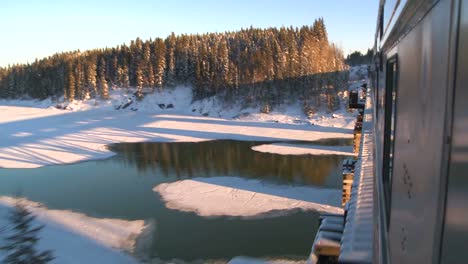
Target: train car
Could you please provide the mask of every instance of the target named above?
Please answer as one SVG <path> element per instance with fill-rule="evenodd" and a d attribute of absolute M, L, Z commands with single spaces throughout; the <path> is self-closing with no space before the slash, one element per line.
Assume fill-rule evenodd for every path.
<path fill-rule="evenodd" d="M 468 0 L 380 0 L 374 50 L 375 57 L 370 73 L 371 82 L 368 88 L 363 117 L 359 155 L 355 166 L 349 201 L 344 199 L 345 211 L 343 215 L 323 216 L 311 253 L 309 263 L 341 263 L 345 264 L 370 263 L 385 264 L 444 263 L 468 263 L 468 49 Z"/>
<path fill-rule="evenodd" d="M 468 105 L 468 0 L 388 0 L 380 2 L 375 41 L 375 63 L 372 74 L 373 114 L 374 203 L 372 263 L 468 263 Z"/>

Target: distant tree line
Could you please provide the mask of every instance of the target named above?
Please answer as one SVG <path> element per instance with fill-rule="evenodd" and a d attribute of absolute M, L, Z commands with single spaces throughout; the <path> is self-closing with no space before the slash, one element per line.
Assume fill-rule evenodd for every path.
<path fill-rule="evenodd" d="M 372 49 L 368 49 L 367 53 L 366 54 L 362 54 L 360 51 L 356 51 L 352 53 L 347 56 L 346 61 L 347 64 L 352 66 L 366 64 L 370 64 L 372 60 L 373 56 L 373 52 Z"/>
<path fill-rule="evenodd" d="M 147 88 L 162 90 L 179 85 L 190 85 L 193 89 L 194 99 L 200 99 L 215 95 L 222 95 L 226 100 L 241 99 L 248 103 L 264 103 L 273 105 L 289 99 L 301 99 L 308 104 L 316 105 L 325 100 L 330 110 L 337 107 L 337 93 L 347 79 L 344 57 L 340 48 L 329 42 L 324 22 L 321 18 L 314 21 L 313 26 L 270 28 L 266 29 L 250 28 L 234 32 L 187 35 L 183 34 L 177 36 L 173 33 L 165 39 L 159 38 L 144 41 L 138 38 L 127 45 L 123 44 L 117 47 L 91 50 L 83 52 L 77 51 L 61 53 L 27 64 L 15 65 L 0 69 L 0 98 L 10 98 L 29 97 L 41 99 L 52 97 L 58 98 L 63 95 L 66 100 L 82 99 L 96 97 L 107 99 L 109 95 L 109 89 L 134 87 L 137 98 L 142 98 Z"/>

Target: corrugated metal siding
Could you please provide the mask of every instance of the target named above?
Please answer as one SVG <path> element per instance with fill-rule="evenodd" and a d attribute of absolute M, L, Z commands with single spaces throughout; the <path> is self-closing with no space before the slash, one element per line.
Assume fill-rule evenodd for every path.
<path fill-rule="evenodd" d="M 373 131 L 372 118 L 373 114 L 372 95 L 368 92 L 366 103 L 366 108 L 364 114 L 360 154 L 355 169 L 354 182 L 353 182 L 351 198 L 348 205 L 348 210 L 343 235 L 341 241 L 341 249 L 339 259 L 339 263 L 372 263 L 373 239 L 373 205 L 374 207 L 373 196 L 374 177 L 373 168 Z"/>

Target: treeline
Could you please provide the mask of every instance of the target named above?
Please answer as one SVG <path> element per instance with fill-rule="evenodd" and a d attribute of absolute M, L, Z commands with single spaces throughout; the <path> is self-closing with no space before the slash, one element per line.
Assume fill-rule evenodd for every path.
<path fill-rule="evenodd" d="M 370 64 L 372 60 L 373 56 L 373 52 L 372 49 L 368 49 L 367 53 L 366 54 L 362 54 L 360 51 L 356 51 L 348 55 L 346 59 L 346 63 L 352 66 L 366 64 Z"/>
<path fill-rule="evenodd" d="M 134 87 L 138 98 L 142 98 L 147 90 L 162 89 L 179 85 L 189 85 L 193 87 L 194 99 L 201 99 L 215 94 L 222 95 L 226 98 L 241 98 L 247 102 L 265 102 L 273 105 L 286 99 L 299 98 L 317 105 L 325 95 L 329 108 L 335 108 L 337 91 L 346 79 L 344 59 L 341 49 L 328 41 L 326 28 L 323 19 L 317 19 L 312 26 L 304 26 L 300 28 L 285 27 L 264 29 L 250 28 L 234 32 L 188 35 L 171 35 L 164 39 L 160 38 L 144 41 L 138 38 L 128 45 L 124 44 L 114 48 L 96 49 L 83 52 L 77 51 L 56 54 L 30 64 L 10 66 L 6 68 L 0 68 L 0 97 L 7 98 L 29 97 L 42 99 L 53 96 L 57 98 L 63 95 L 66 100 L 82 99 L 93 97 L 109 98 L 109 88 L 119 88 Z"/>

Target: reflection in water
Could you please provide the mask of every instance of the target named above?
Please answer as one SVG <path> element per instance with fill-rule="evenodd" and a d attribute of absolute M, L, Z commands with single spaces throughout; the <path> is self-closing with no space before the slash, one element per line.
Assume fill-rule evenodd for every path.
<path fill-rule="evenodd" d="M 249 148 L 266 142 L 247 142 L 223 140 L 197 143 L 152 143 L 118 144 L 109 147 L 119 154 L 109 159 L 31 169 L 0 169 L 0 195 L 13 196 L 19 192 L 30 200 L 42 203 L 51 209 L 70 210 L 83 213 L 92 217 L 150 221 L 156 223 L 151 242 L 141 254 L 148 258 L 193 260 L 200 259 L 229 259 L 235 256 L 272 257 L 292 256 L 305 259 L 309 253 L 317 227 L 318 212 L 299 212 L 282 217 L 250 220 L 235 218 L 205 218 L 192 213 L 169 210 L 153 190 L 156 185 L 189 177 L 232 176 L 267 179 L 278 183 L 311 184 L 332 187 L 339 187 L 341 162 L 345 157 L 339 156 L 287 156 L 256 152 Z M 312 143 L 317 144 L 348 145 L 350 140 L 328 140 Z"/>
<path fill-rule="evenodd" d="M 232 176 L 253 177 L 297 184 L 305 184 L 335 187 L 339 187 L 340 165 L 344 157 L 340 156 L 328 155 L 319 156 L 305 155 L 298 156 L 267 153 L 262 153 L 251 150 L 252 147 L 266 142 L 253 142 L 226 140 L 194 143 L 124 143 L 110 146 L 111 150 L 123 156 L 124 162 L 134 165 L 141 171 L 160 171 L 166 177 L 175 176 L 179 179 L 189 177 Z M 350 140 L 330 139 L 314 142 L 314 144 L 331 145 L 348 145 Z"/>

